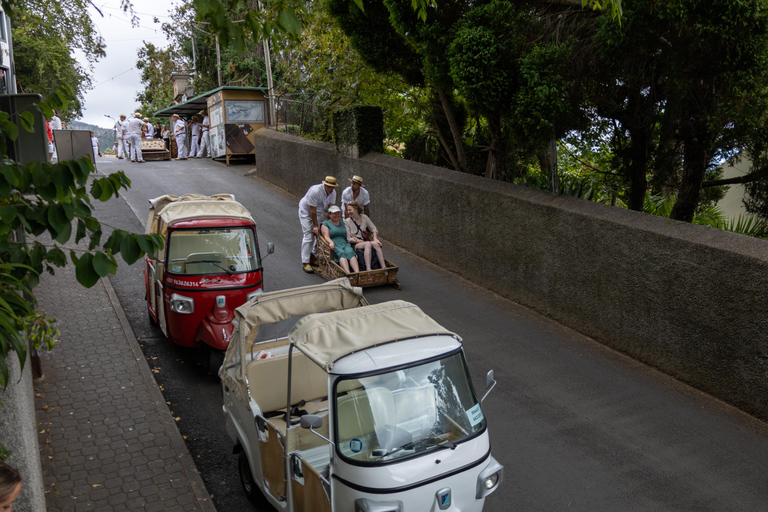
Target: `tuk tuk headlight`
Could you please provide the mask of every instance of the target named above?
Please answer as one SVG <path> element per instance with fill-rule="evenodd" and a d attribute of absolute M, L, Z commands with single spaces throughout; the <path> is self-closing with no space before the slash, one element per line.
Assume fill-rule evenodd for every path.
<path fill-rule="evenodd" d="M 481 499 L 486 497 L 497 489 L 503 478 L 503 467 L 492 457 L 490 457 L 490 462 L 478 476 L 476 491 L 476 498 Z"/>
<path fill-rule="evenodd" d="M 260 288 L 246 295 L 246 302 L 250 301 L 255 297 L 264 293 L 263 288 Z"/>
<path fill-rule="evenodd" d="M 194 299 L 173 293 L 171 297 L 170 307 L 173 312 L 184 314 L 192 314 L 194 311 Z"/>

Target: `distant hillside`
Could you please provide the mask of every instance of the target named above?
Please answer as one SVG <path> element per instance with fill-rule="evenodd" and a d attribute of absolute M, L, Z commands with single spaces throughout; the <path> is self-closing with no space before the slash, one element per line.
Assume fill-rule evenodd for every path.
<path fill-rule="evenodd" d="M 102 152 L 107 149 L 114 149 L 114 143 L 116 139 L 114 130 L 100 127 L 96 125 L 89 124 L 78 121 L 73 121 L 68 124 L 68 128 L 74 130 L 78 130 L 93 131 L 99 141 L 99 147 Z"/>

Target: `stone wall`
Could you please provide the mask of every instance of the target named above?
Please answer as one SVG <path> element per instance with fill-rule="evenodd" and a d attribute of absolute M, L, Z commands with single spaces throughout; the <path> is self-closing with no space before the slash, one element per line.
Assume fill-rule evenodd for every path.
<path fill-rule="evenodd" d="M 298 196 L 327 175 L 336 176 L 343 184 L 354 174 L 362 176 L 372 196 L 371 210 L 382 237 L 486 288 L 533 309 L 763 419 L 768 419 L 768 242 L 717 230 L 534 190 L 374 153 L 357 160 L 336 156 L 334 146 L 262 129 L 255 135 L 257 175 Z"/>

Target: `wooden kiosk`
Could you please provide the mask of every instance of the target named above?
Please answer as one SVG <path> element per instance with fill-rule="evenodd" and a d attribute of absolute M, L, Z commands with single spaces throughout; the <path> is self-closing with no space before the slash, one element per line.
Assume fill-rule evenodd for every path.
<path fill-rule="evenodd" d="M 267 113 L 265 96 L 266 88 L 258 87 L 245 87 L 223 86 L 202 94 L 185 102 L 167 108 L 157 112 L 155 116 L 169 117 L 176 113 L 187 122 L 201 110 L 207 110 L 209 118 L 209 146 L 212 158 L 217 159 L 224 158 L 228 166 L 231 157 L 255 155 L 254 132 L 265 125 Z"/>

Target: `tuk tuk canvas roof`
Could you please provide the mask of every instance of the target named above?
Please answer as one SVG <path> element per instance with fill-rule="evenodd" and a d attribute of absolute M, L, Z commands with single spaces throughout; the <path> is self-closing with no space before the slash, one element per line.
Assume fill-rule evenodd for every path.
<path fill-rule="evenodd" d="M 220 194 L 209 196 L 194 194 L 187 194 L 181 196 L 165 195 L 150 200 L 150 211 L 147 226 L 147 233 L 153 233 L 158 232 L 158 222 L 162 221 L 164 227 L 176 221 L 203 218 L 235 218 L 255 222 L 248 210 L 233 198 L 232 194 Z"/>
<path fill-rule="evenodd" d="M 248 404 L 248 396 L 245 379 L 248 355 L 261 326 L 270 325 L 291 318 L 315 313 L 354 308 L 367 305 L 367 300 L 363 297 L 361 288 L 351 286 L 348 280 L 344 278 L 316 285 L 264 293 L 236 309 L 235 314 L 237 325 L 218 376 L 230 386 L 243 404 Z M 234 381 L 225 369 L 236 363 L 240 364 Z"/>
<path fill-rule="evenodd" d="M 447 330 L 423 312 L 417 305 L 401 300 L 397 300 L 349 310 L 309 315 L 299 321 L 289 335 L 291 342 L 317 364 L 327 371 L 331 370 L 335 362 L 348 354 L 389 342 L 431 335 L 448 335 L 460 340 L 459 336 Z"/>

